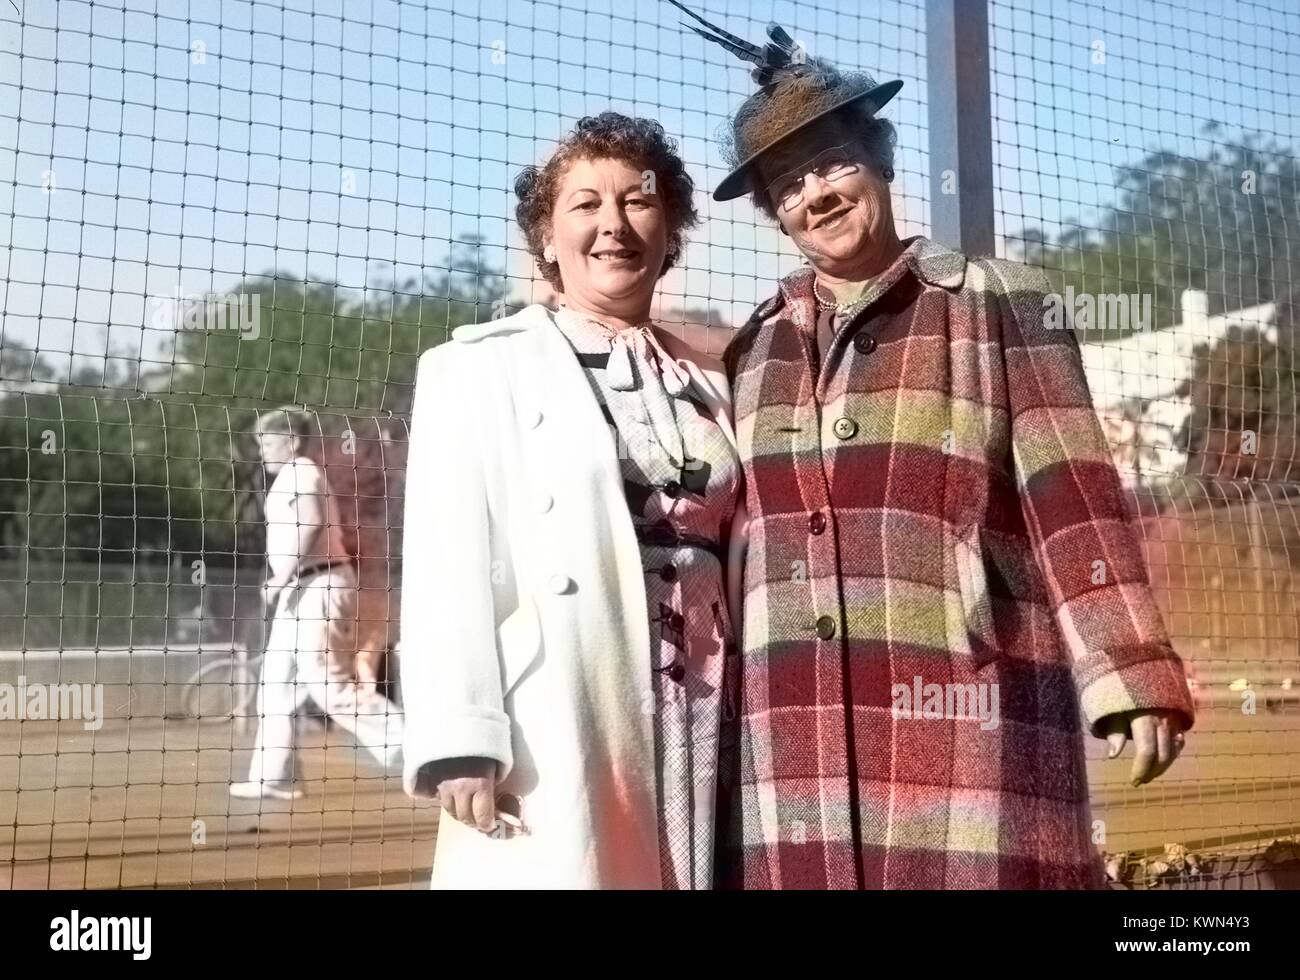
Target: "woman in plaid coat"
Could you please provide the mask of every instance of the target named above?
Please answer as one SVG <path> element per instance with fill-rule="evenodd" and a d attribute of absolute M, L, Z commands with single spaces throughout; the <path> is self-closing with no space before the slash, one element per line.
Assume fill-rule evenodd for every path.
<path fill-rule="evenodd" d="M 734 117 L 733 170 L 713 195 L 721 201 L 748 194 L 808 258 L 753 315 L 726 350 L 748 511 L 744 588 L 741 712 L 723 751 L 719 885 L 750 888 L 1089 888 L 1104 884 L 1089 810 L 1082 730 L 1109 740 L 1112 759 L 1130 738 L 1135 742 L 1134 784 L 1155 778 L 1175 760 L 1194 714 L 1182 666 L 1161 623 L 1117 477 L 1092 406 L 1076 340 L 1069 327 L 1046 320 L 1042 274 L 1006 261 L 968 258 L 921 237 L 899 241 L 890 209 L 894 128 L 873 115 L 900 87 L 794 55 L 789 36 L 773 25 L 766 48 L 743 47 L 762 86 Z"/>

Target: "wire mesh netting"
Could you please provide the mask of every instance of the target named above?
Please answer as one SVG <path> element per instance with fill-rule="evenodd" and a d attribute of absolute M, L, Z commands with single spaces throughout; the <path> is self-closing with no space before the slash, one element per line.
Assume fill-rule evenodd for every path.
<path fill-rule="evenodd" d="M 1295 858 L 1297 642 L 1294 570 L 1299 559 L 1295 483 L 1296 360 L 1290 298 L 1295 291 L 1296 179 L 1290 46 L 1300 20 L 1286 5 L 1178 5 L 1146 2 L 1121 15 L 1102 2 L 1028 8 L 990 3 L 996 214 L 1006 255 L 1044 268 L 1059 294 L 1097 297 L 1093 309 L 1076 300 L 1076 327 L 1096 405 L 1138 514 L 1150 570 L 1165 620 L 1188 667 L 1201 712 L 1195 753 L 1169 783 L 1144 796 L 1105 776 L 1093 784 L 1094 808 L 1134 832 L 1149 863 L 1120 869 L 1142 881 L 1186 870 L 1176 846 L 1224 853 L 1219 869 L 1265 866 L 1258 851 L 1281 863 Z"/>
<path fill-rule="evenodd" d="M 745 198 L 721 205 L 708 194 L 727 171 L 717 135 L 753 84 L 663 3 L 562 2 L 17 2 L 0 4 L 0 653 L 0 844 L 0 882 L 7 887 L 409 887 L 427 884 L 438 810 L 408 797 L 384 761 L 386 734 L 366 753 L 349 727 L 305 709 L 295 721 L 300 799 L 266 800 L 231 795 L 258 751 L 258 685 L 272 641 L 266 588 L 278 475 L 322 479 L 354 571 L 349 663 L 321 663 L 322 679 L 345 673 L 371 697 L 400 699 L 398 607 L 406 439 L 418 356 L 459 327 L 554 298 L 517 229 L 511 187 L 521 168 L 543 161 L 579 117 L 612 109 L 662 122 L 695 181 L 701 223 L 656 296 L 654 317 L 691 344 L 716 354 L 802 256 Z M 1127 489 L 1164 619 L 1188 668 L 1200 712 L 1187 754 L 1160 780 L 1136 790 L 1095 739 L 1086 749 L 1097 838 L 1117 880 L 1268 888 L 1294 874 L 1300 819 L 1300 639 L 1294 575 L 1300 564 L 1300 500 L 1295 477 L 1297 174 L 1293 129 L 1300 14 L 1287 3 L 1013 3 L 987 3 L 995 253 L 1041 268 L 1074 320 L 1097 410 Z M 930 150 L 926 4 L 712 0 L 691 6 L 749 40 L 776 20 L 815 56 L 905 84 L 883 113 L 898 129 L 892 209 L 900 237 L 931 234 L 931 194 L 952 192 Z M 265 440 L 279 434 L 295 447 L 276 467 Z M 308 419 L 308 431 L 267 427 L 274 413 Z"/>

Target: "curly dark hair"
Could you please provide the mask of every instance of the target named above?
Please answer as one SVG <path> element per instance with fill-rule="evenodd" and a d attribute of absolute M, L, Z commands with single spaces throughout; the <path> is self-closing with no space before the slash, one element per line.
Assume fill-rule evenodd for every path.
<path fill-rule="evenodd" d="M 651 119 L 630 117 L 608 110 L 596 116 L 583 117 L 543 166 L 527 166 L 515 181 L 516 217 L 529 250 L 546 280 L 558 291 L 564 291 L 558 263 L 545 261 L 543 252 L 559 185 L 570 164 L 578 160 L 614 159 L 654 172 L 656 190 L 664 204 L 668 226 L 667 249 L 660 277 L 679 260 L 685 246 L 685 232 L 697 226 L 699 218 L 693 203 L 694 184 L 677 152 L 676 142 L 667 136 L 661 124 Z"/>

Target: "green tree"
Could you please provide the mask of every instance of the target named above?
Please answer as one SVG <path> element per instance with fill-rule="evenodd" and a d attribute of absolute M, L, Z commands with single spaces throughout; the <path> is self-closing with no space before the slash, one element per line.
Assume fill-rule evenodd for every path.
<path fill-rule="evenodd" d="M 1295 201 L 1300 190 L 1300 163 L 1289 148 L 1252 133 L 1238 141 L 1216 142 L 1207 156 L 1191 157 L 1167 151 L 1154 151 L 1134 165 L 1119 168 L 1116 176 L 1117 200 L 1105 209 L 1096 228 L 1069 227 L 1052 242 L 1039 227 L 1027 227 L 1018 233 L 1020 260 L 1044 269 L 1054 292 L 1099 293 L 1151 294 L 1156 330 L 1181 320 L 1181 292 L 1187 288 L 1206 291 L 1211 315 L 1267 302 L 1287 292 L 1300 278 L 1300 252 Z M 1080 340 L 1116 339 L 1122 333 L 1080 331 Z M 1210 138 L 1221 132 L 1218 124 L 1208 124 L 1203 132 Z"/>
<path fill-rule="evenodd" d="M 74 381 L 47 392 L 12 392 L 0 400 L 0 546 L 6 557 L 79 561 L 129 561 L 150 555 L 202 550 L 206 518 L 197 461 L 179 452 L 176 428 L 165 421 L 166 406 L 153 402 L 112 396 Z"/>
<path fill-rule="evenodd" d="M 1269 341 L 1261 329 L 1234 327 L 1215 344 L 1203 343 L 1194 348 L 1194 374 L 1180 383 L 1175 393 L 1191 401 L 1192 410 L 1176 438 L 1177 445 L 1188 454 L 1187 474 L 1195 477 L 1290 482 L 1297 477 L 1297 409 L 1300 405 L 1300 365 L 1294 347 Z"/>
<path fill-rule="evenodd" d="M 256 336 L 233 329 L 183 329 L 185 316 L 177 328 L 174 364 L 146 378 L 150 390 L 183 397 L 186 401 L 237 406 L 305 405 L 313 408 L 403 414 L 410 411 L 416 363 L 421 352 L 446 340 L 455 326 L 489 319 L 504 308 L 505 284 L 500 272 L 481 261 L 481 241 L 472 238 L 454 248 L 444 268 L 417 279 L 371 283 L 364 291 L 350 291 L 330 282 L 305 282 L 274 271 L 248 278 L 231 290 L 248 308 L 259 310 Z"/>
<path fill-rule="evenodd" d="M 289 402 L 321 410 L 323 425 L 347 425 L 345 414 L 382 417 L 409 413 L 417 355 L 445 339 L 458 324 L 485 320 L 504 310 L 504 277 L 480 261 L 480 242 L 471 238 L 451 252 L 445 267 L 419 280 L 379 283 L 356 295 L 329 283 L 311 283 L 272 273 L 248 279 L 232 292 L 258 296 L 263 310 L 257 338 L 241 338 L 236 331 L 177 331 L 174 361 L 162 371 L 142 372 L 140 363 L 111 358 L 100 371 L 82 368 L 64 383 L 36 351 L 8 342 L 0 352 L 0 378 L 10 386 L 0 398 L 0 553 L 9 558 L 132 562 L 144 556 L 261 567 L 264 549 L 260 499 L 264 475 L 251 434 L 258 413 Z M 132 396 L 137 377 L 147 397 Z"/>

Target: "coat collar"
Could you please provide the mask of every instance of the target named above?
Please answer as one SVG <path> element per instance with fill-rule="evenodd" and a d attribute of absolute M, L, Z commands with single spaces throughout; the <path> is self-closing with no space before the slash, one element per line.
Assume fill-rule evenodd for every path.
<path fill-rule="evenodd" d="M 904 255 L 915 276 L 930 284 L 944 289 L 958 289 L 963 285 L 967 260 L 963 254 L 921 236 L 917 236 L 908 240 Z"/>
<path fill-rule="evenodd" d="M 959 289 L 964 281 L 967 261 L 965 256 L 920 236 L 903 240 L 904 250 L 885 271 L 871 280 L 856 307 L 853 322 L 908 273 L 924 283 L 946 289 Z M 810 360 L 814 360 L 812 344 L 816 328 L 817 308 L 814 291 L 815 271 L 811 266 L 806 266 L 780 280 L 778 294 L 755 310 L 754 318 L 763 322 L 782 309 L 801 335 Z M 824 351 L 821 357 L 821 371 L 812 381 L 817 399 L 824 399 L 833 374 L 826 368 L 831 353 Z M 841 322 L 831 346 L 845 342 L 847 323 Z"/>
<path fill-rule="evenodd" d="M 512 315 L 477 323 L 460 325 L 452 331 L 451 338 L 455 341 L 463 343 L 471 343 L 488 337 L 508 334 L 526 330 L 549 322 L 548 310 L 538 304 L 533 304 Z"/>
<path fill-rule="evenodd" d="M 947 289 L 959 289 L 965 278 L 966 257 L 922 236 L 903 240 L 904 250 L 890 267 L 878 276 L 869 291 L 874 297 L 882 294 L 909 270 L 918 279 L 928 284 Z M 812 292 L 815 273 L 811 266 L 804 266 L 782 279 L 779 285 L 780 293 L 787 305 L 799 301 L 812 302 Z"/>
<path fill-rule="evenodd" d="M 664 348 L 689 374 L 694 387 L 712 413 L 729 442 L 735 447 L 736 439 L 731 417 L 730 391 L 724 368 L 718 360 L 696 350 L 667 331 L 655 325 L 654 331 Z M 463 325 L 452 330 L 452 340 L 462 343 L 474 343 L 489 337 L 540 331 L 547 335 L 549 349 L 560 361 L 573 363 L 575 376 L 583 383 L 573 382 L 577 387 L 585 391 L 588 387 L 565 339 L 550 310 L 540 304 L 533 304 L 510 316 L 475 324 Z M 592 408 L 598 410 L 592 395 Z"/>

